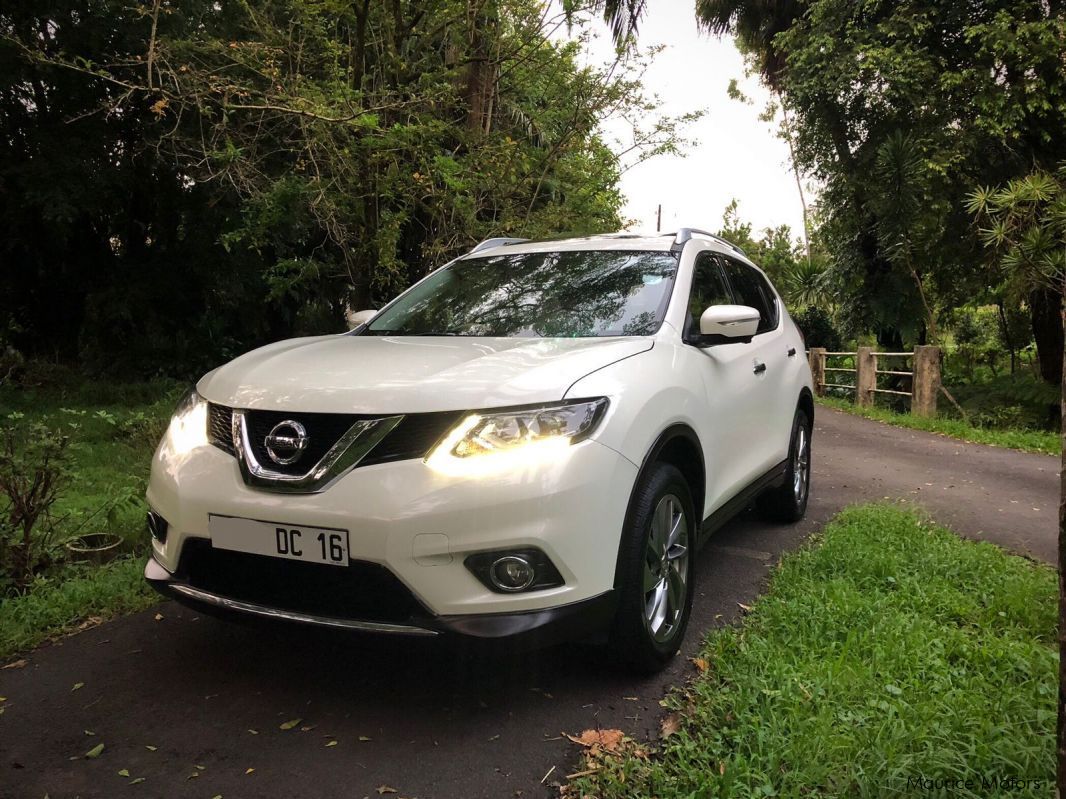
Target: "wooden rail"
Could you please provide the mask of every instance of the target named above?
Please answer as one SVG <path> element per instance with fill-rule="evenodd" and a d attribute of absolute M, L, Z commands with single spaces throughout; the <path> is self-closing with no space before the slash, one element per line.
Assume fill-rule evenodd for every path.
<path fill-rule="evenodd" d="M 936 416 L 937 398 L 941 388 L 940 348 L 933 346 L 918 346 L 911 352 L 880 352 L 868 347 L 860 347 L 854 352 L 832 352 L 822 348 L 811 348 L 808 354 L 815 390 L 822 397 L 828 389 L 854 391 L 857 405 L 868 407 L 874 405 L 877 394 L 906 397 L 910 400 L 911 412 L 920 416 Z M 879 369 L 879 359 L 911 359 L 912 369 L 895 368 Z M 855 374 L 855 384 L 827 382 L 827 373 Z M 854 367 L 831 366 L 826 362 L 831 358 L 853 358 Z M 881 374 L 897 380 L 897 386 L 883 387 L 878 384 L 878 378 Z M 904 390 L 898 383 L 910 380 L 910 390 Z"/>

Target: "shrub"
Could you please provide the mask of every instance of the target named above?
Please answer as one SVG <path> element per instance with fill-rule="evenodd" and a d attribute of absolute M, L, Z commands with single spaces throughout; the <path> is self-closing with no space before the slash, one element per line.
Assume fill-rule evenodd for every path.
<path fill-rule="evenodd" d="M 12 412 L 0 426 L 0 587 L 22 589 L 32 581 L 35 574 L 52 560 L 55 527 L 49 512 L 69 479 L 69 438 L 40 422 L 24 424 L 22 414 Z"/>

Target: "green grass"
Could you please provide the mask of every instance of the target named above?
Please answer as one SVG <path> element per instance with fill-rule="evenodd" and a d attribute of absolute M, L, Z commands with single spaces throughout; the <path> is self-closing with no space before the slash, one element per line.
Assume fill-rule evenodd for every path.
<path fill-rule="evenodd" d="M 681 714 L 680 728 L 648 756 L 632 745 L 621 758 L 601 758 L 602 768 L 569 788 L 573 796 L 612 797 L 916 796 L 920 795 L 1049 797 L 1054 794 L 1057 672 L 1056 633 L 1056 576 L 1050 568 L 1008 554 L 990 544 L 966 541 L 896 506 L 874 505 L 847 509 L 828 525 L 820 539 L 784 559 L 763 596 L 739 626 L 713 631 L 702 648 L 708 671 L 666 701 Z M 928 793 L 908 786 L 908 778 L 972 780 L 972 788 Z M 981 782 L 994 777 L 1037 780 L 1018 790 L 991 790 Z"/>
<path fill-rule="evenodd" d="M 1061 451 L 1061 439 L 1058 433 L 1031 429 L 1009 429 L 973 426 L 961 420 L 941 417 L 929 418 L 897 413 L 886 409 L 860 407 L 845 399 L 822 397 L 817 400 L 821 405 L 877 421 L 905 428 L 927 431 L 971 442 L 1037 453 L 1059 455 Z"/>
<path fill-rule="evenodd" d="M 39 581 L 26 595 L 0 600 L 0 663 L 10 660 L 18 653 L 33 648 L 44 641 L 72 630 L 90 619 L 102 620 L 148 607 L 160 599 L 143 580 L 144 559 L 140 557 L 127 557 L 94 569 L 82 568 L 66 570 L 53 579 Z"/>
<path fill-rule="evenodd" d="M 103 618 L 145 607 L 152 599 L 140 576 L 148 551 L 144 496 L 152 453 L 183 386 L 167 381 L 121 384 L 64 379 L 43 387 L 7 386 L 0 388 L 0 421 L 8 421 L 9 414 L 21 415 L 16 424 L 40 421 L 65 432 L 71 438 L 71 475 L 51 513 L 58 525 L 50 545 L 54 563 L 43 570 L 36 582 L 22 596 L 0 595 L 0 658 L 5 658 L 63 632 L 75 628 L 91 617 Z M 120 560 L 101 568 L 70 563 L 62 542 L 72 536 L 92 532 L 111 532 L 121 538 Z"/>

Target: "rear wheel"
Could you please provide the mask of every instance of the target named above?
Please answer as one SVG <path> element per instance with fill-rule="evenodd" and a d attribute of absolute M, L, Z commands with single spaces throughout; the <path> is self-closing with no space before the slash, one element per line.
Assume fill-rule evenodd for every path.
<path fill-rule="evenodd" d="M 691 491 L 680 471 L 670 464 L 655 463 L 636 490 L 630 516 L 623 534 L 619 556 L 619 604 L 611 636 L 612 649 L 629 667 L 642 672 L 654 672 L 664 667 L 676 654 L 684 637 L 691 609 L 696 526 Z"/>
<path fill-rule="evenodd" d="M 758 508 L 765 517 L 773 521 L 791 523 L 798 521 L 805 516 L 810 491 L 811 471 L 811 423 L 805 410 L 798 409 L 794 418 L 789 449 L 789 458 L 784 481 L 780 487 L 768 490 L 758 500 Z"/>

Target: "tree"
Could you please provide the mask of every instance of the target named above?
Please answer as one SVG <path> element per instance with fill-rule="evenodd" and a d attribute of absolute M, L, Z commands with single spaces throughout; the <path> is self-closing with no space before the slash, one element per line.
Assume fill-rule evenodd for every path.
<path fill-rule="evenodd" d="M 981 188 L 970 195 L 968 208 L 978 221 L 980 236 L 996 264 L 1014 279 L 1030 285 L 1035 289 L 1049 289 L 1059 297 L 1066 295 L 1066 161 L 1054 172 L 1039 170 L 996 189 Z M 1060 679 L 1058 705 L 1058 784 L 1060 792 L 1066 790 L 1066 378 L 1061 386 L 1060 416 L 1063 430 L 1063 452 L 1060 476 L 1059 538 L 1058 542 Z M 1066 318 L 1059 307 L 1060 324 L 1066 328 Z"/>
<path fill-rule="evenodd" d="M 920 339 L 934 322 L 937 304 L 953 305 L 987 288 L 964 206 L 965 195 L 976 183 L 1001 181 L 1026 172 L 1033 164 L 1052 165 L 1063 157 L 1062 125 L 1066 85 L 1060 53 L 1064 27 L 1062 1 L 1006 0 L 961 3 L 938 0 L 858 4 L 840 0 L 810 0 L 782 3 L 703 0 L 696 5 L 699 22 L 712 33 L 734 35 L 742 52 L 790 114 L 795 164 L 821 183 L 821 234 L 832 256 L 833 279 L 853 329 L 875 329 L 883 345 L 898 345 L 904 336 Z M 1062 333 L 1049 329 L 1047 297 L 1029 303 L 1043 363 L 1061 361 Z M 893 141 L 907 144 L 905 180 L 885 182 Z M 908 216 L 911 223 L 906 240 L 899 237 Z"/>
<path fill-rule="evenodd" d="M 126 368 L 201 371 L 248 346 L 288 335 L 342 329 L 345 308 L 373 307 L 479 239 L 498 234 L 544 235 L 620 227 L 619 173 L 634 161 L 678 148 L 685 119 L 662 118 L 639 84 L 647 56 L 632 46 L 604 67 L 581 64 L 579 39 L 562 43 L 549 36 L 566 18 L 537 0 L 437 0 L 431 3 L 264 0 L 248 3 L 59 0 L 45 4 L 19 0 L 0 9 L 0 200 L 11 232 L 3 244 L 5 260 L 17 266 L 0 276 L 0 334 L 31 355 L 46 353 L 112 364 L 117 350 Z M 615 154 L 598 133 L 600 122 L 613 114 L 643 121 L 627 154 Z M 579 38 L 589 13 L 585 6 L 571 10 Z"/>

